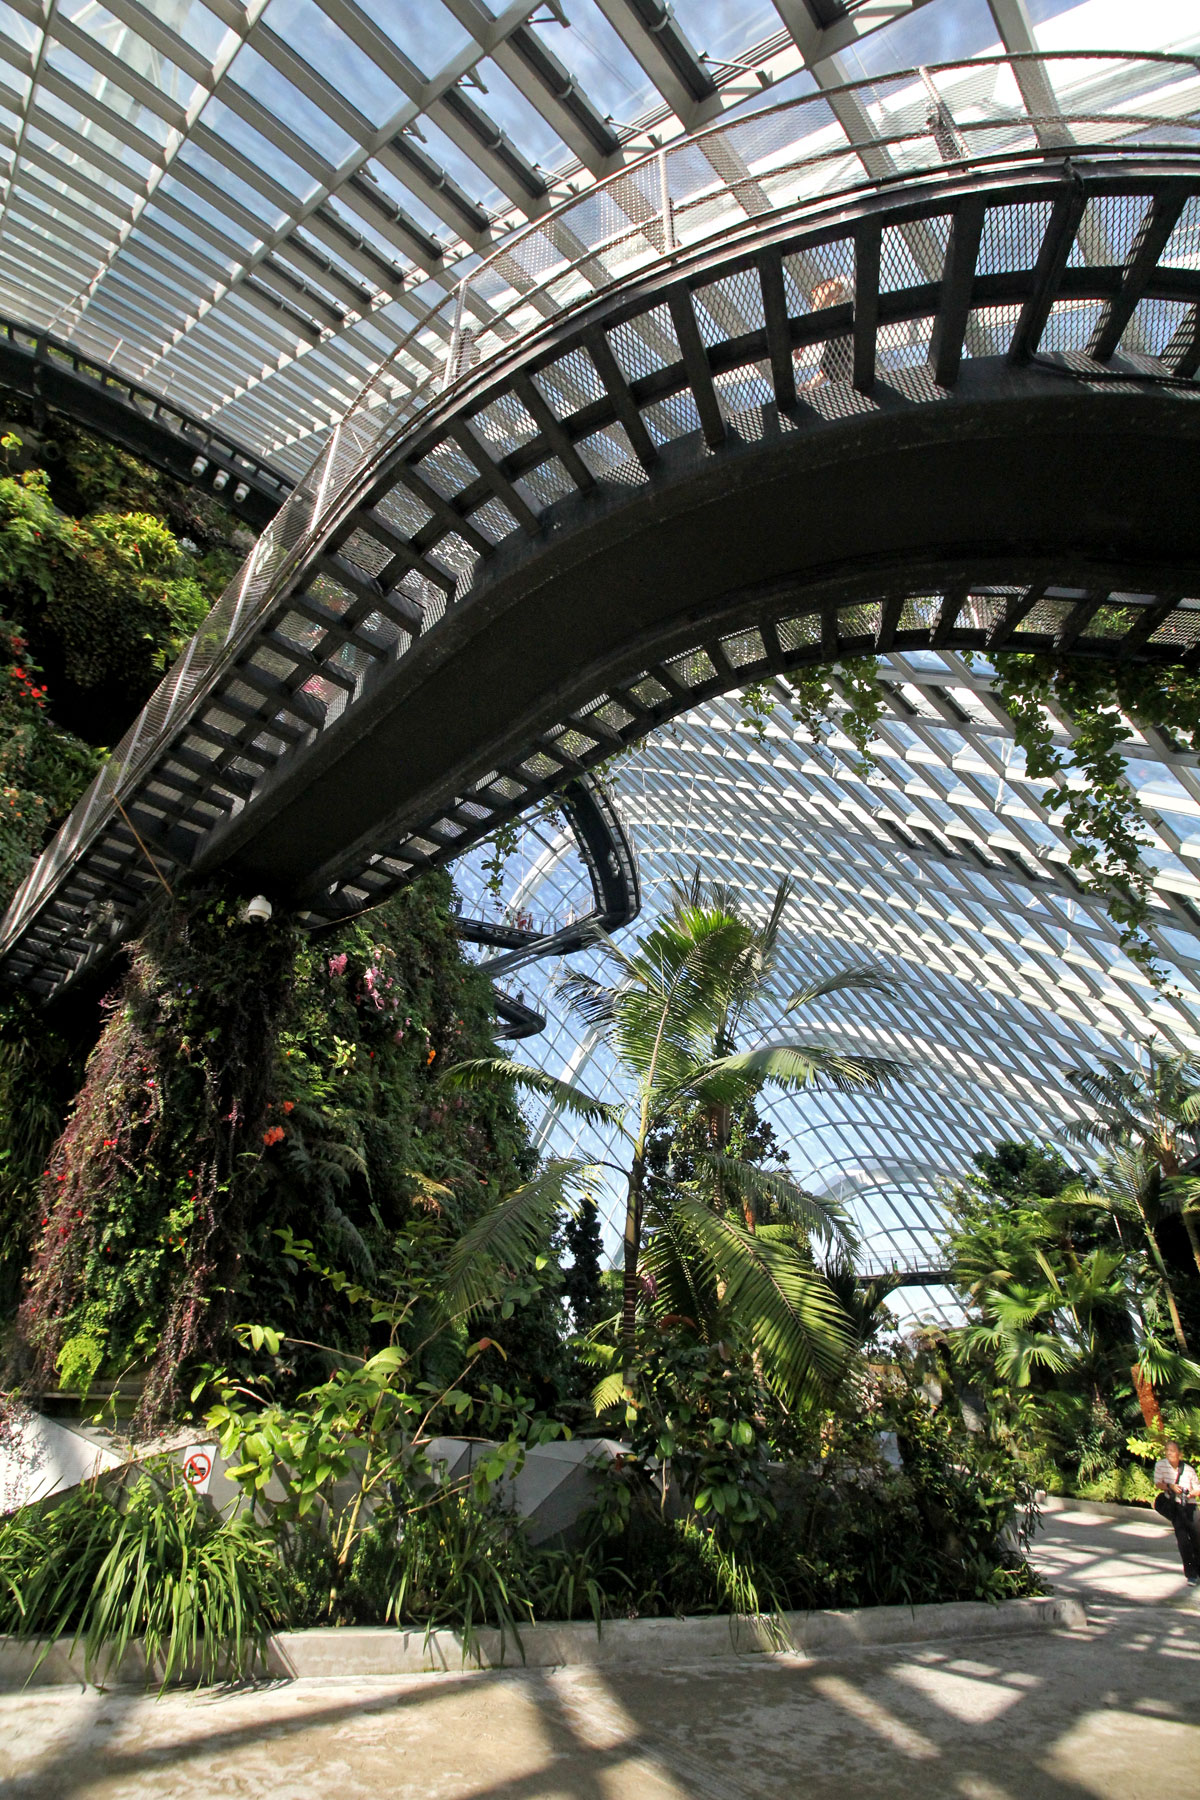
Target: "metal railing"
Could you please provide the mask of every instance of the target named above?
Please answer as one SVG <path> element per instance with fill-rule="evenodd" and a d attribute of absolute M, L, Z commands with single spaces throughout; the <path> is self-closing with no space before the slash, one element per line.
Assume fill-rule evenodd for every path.
<path fill-rule="evenodd" d="M 544 325 L 657 267 L 665 269 L 704 245 L 801 212 L 807 217 L 867 192 L 944 176 L 958 168 L 1003 167 L 1075 150 L 1098 153 L 1200 149 L 1200 57 L 1073 52 L 947 63 L 851 83 L 729 120 L 665 147 L 572 198 L 511 236 L 425 314 L 365 385 L 244 565 L 19 890 L 0 929 L 0 955 L 18 939 L 58 876 L 109 820 L 163 744 L 180 727 L 223 669 L 239 657 L 382 442 L 411 429 L 447 394 Z M 425 629 L 435 622 L 441 606 L 426 607 Z"/>

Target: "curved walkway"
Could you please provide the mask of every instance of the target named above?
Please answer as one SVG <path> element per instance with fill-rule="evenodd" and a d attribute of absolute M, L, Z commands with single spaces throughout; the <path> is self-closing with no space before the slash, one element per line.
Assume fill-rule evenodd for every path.
<path fill-rule="evenodd" d="M 653 1672 L 561 1670 L 277 1684 L 241 1693 L 173 1694 L 163 1699 L 62 1689 L 0 1696 L 0 1784 L 9 1800 L 175 1800 L 219 1792 L 227 1800 L 357 1800 L 386 1795 L 391 1800 L 842 1800 L 849 1793 L 881 1800 L 1150 1800 L 1195 1794 L 1200 1763 L 1200 1613 L 1175 1573 L 1173 1540 L 1150 1515 L 1115 1519 L 1075 1510 L 1047 1513 L 1035 1561 L 1088 1603 L 1086 1629 L 954 1644 L 900 1646 L 827 1662 L 762 1657 Z"/>
<path fill-rule="evenodd" d="M 45 998 L 95 956 L 87 923 L 99 903 L 122 932 L 162 872 L 228 869 L 317 925 L 462 850 L 699 699 L 794 668 L 898 648 L 1012 646 L 1068 656 L 1184 661 L 1196 647 L 1200 544 L 1193 501 L 1200 384 L 1200 163 L 1192 117 L 1076 121 L 1079 142 L 964 116 L 949 162 L 921 84 L 913 154 L 848 187 L 816 149 L 790 150 L 798 101 L 675 147 L 559 208 L 498 251 L 419 327 L 440 353 L 414 390 L 400 352 L 374 378 L 38 866 L 0 926 L 0 973 Z"/>
<path fill-rule="evenodd" d="M 217 493 L 231 510 L 258 531 L 267 525 L 289 496 L 294 482 L 264 458 L 169 400 L 166 395 L 140 385 L 60 339 L 16 320 L 0 317 L 0 404 L 5 388 L 62 415 L 100 437 L 133 453 L 182 483 Z"/>

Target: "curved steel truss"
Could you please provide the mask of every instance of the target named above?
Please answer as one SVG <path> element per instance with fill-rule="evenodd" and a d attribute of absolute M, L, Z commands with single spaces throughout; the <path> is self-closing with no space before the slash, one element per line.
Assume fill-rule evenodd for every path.
<path fill-rule="evenodd" d="M 12 319 L 0 318 L 0 386 L 65 416 L 99 436 L 127 450 L 180 481 L 216 493 L 233 512 L 259 530 L 273 518 L 293 488 L 292 479 L 212 426 L 168 401 L 166 397 L 128 379 L 65 342 Z"/>
<path fill-rule="evenodd" d="M 1088 154 L 1014 141 L 1012 123 L 988 118 L 982 155 L 958 140 L 952 167 L 926 117 L 919 169 L 829 202 L 794 197 L 812 173 L 789 165 L 782 189 L 739 156 L 732 126 L 702 141 L 717 230 L 685 249 L 670 183 L 637 223 L 638 265 L 628 275 L 628 242 L 565 259 L 560 230 L 543 228 L 559 263 L 518 289 L 483 356 L 461 291 L 441 391 L 390 401 L 387 371 L 350 417 L 17 898 L 3 927 L 4 973 L 48 993 L 90 954 L 82 921 L 99 896 L 127 918 L 163 866 L 200 870 L 229 864 L 322 921 L 361 907 L 429 864 L 443 861 L 698 699 L 794 666 L 895 647 L 1019 645 L 1063 654 L 1178 659 L 1200 640 L 1200 537 L 1193 503 L 1200 351 L 1200 164 L 1190 115 L 1153 128 L 1153 146 L 1115 144 L 1098 124 Z M 590 297 L 568 305 L 554 288 L 589 262 Z M 627 205 L 663 167 L 653 159 L 620 179 Z"/>

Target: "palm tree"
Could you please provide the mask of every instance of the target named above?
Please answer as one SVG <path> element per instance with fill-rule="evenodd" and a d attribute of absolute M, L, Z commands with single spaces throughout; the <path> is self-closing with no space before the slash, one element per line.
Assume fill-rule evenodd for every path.
<path fill-rule="evenodd" d="M 732 1048 L 734 1030 L 758 1010 L 784 901 L 778 899 L 766 927 L 755 927 L 726 905 L 699 904 L 686 892 L 630 953 L 599 932 L 595 939 L 611 980 L 576 972 L 561 984 L 571 1006 L 588 1027 L 605 1035 L 632 1095 L 626 1107 L 609 1107 L 539 1070 L 497 1057 L 460 1064 L 441 1078 L 454 1086 L 473 1087 L 504 1079 L 548 1098 L 575 1113 L 616 1124 L 625 1150 L 624 1262 L 619 1347 L 620 1383 L 632 1392 L 646 1231 L 670 1239 L 681 1257 L 704 1265 L 720 1289 L 723 1303 L 747 1321 L 775 1390 L 798 1398 L 838 1370 L 853 1338 L 850 1323 L 831 1289 L 796 1244 L 795 1226 L 835 1244 L 849 1236 L 836 1208 L 803 1191 L 786 1172 L 764 1169 L 728 1156 L 719 1121 L 768 1086 L 796 1090 L 820 1083 L 846 1092 L 879 1087 L 902 1073 L 902 1064 L 797 1037 L 741 1051 Z M 471 1304 L 486 1258 L 515 1263 L 539 1241 L 573 1173 L 560 1165 L 506 1199 L 459 1240 L 448 1272 L 455 1305 Z M 647 1170 L 647 1143 L 682 1107 L 697 1102 L 718 1120 L 712 1149 L 695 1156 L 695 1181 L 685 1190 Z M 810 1001 L 848 990 L 884 987 L 874 971 L 855 969 L 812 984 L 786 1003 L 785 1018 Z M 728 1217 L 721 1202 L 730 1195 L 744 1208 L 767 1204 L 794 1227 L 788 1234 L 758 1233 Z"/>
<path fill-rule="evenodd" d="M 1060 1300 L 1052 1288 L 1014 1283 L 1007 1289 L 989 1289 L 979 1298 L 985 1315 L 981 1321 L 957 1329 L 954 1340 L 964 1354 L 982 1353 L 993 1361 L 998 1377 L 1010 1387 L 1027 1388 L 1037 1368 L 1050 1373 L 1063 1373 L 1074 1365 L 1078 1356 L 1062 1339 L 1053 1319 Z"/>
<path fill-rule="evenodd" d="M 1181 1210 L 1180 1186 L 1189 1191 L 1194 1184 L 1165 1177 L 1160 1161 L 1150 1148 L 1120 1147 L 1102 1161 L 1099 1182 L 1091 1185 L 1082 1177 L 1067 1186 L 1055 1199 L 1056 1204 L 1088 1207 L 1111 1214 L 1120 1230 L 1121 1223 L 1131 1224 L 1142 1235 L 1166 1300 L 1179 1353 L 1187 1355 L 1189 1349 L 1171 1279 L 1158 1243 L 1157 1228 L 1164 1218 Z"/>
<path fill-rule="evenodd" d="M 1195 1157 L 1200 1137 L 1200 1068 L 1185 1054 L 1163 1054 L 1152 1044 L 1147 1051 L 1147 1068 L 1133 1071 L 1112 1059 L 1101 1059 L 1095 1069 L 1072 1072 L 1071 1080 L 1096 1109 L 1096 1117 L 1069 1132 L 1076 1141 L 1100 1143 L 1109 1148 L 1137 1146 L 1155 1159 L 1162 1173 L 1173 1185 L 1166 1211 L 1178 1213 L 1186 1231 L 1196 1268 L 1200 1273 L 1200 1235 L 1195 1224 L 1197 1183 L 1181 1183 L 1184 1161 Z"/>

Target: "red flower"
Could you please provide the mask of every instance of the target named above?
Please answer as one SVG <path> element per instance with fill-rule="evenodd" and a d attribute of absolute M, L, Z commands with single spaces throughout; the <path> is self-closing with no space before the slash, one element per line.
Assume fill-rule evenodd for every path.
<path fill-rule="evenodd" d="M 285 1136 L 283 1127 L 276 1125 L 268 1128 L 263 1134 L 263 1142 L 265 1146 L 269 1147 L 283 1140 Z"/>
<path fill-rule="evenodd" d="M 285 1113 L 289 1113 L 294 1110 L 295 1103 L 291 1100 L 283 1101 L 283 1110 Z"/>

